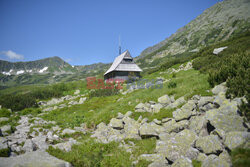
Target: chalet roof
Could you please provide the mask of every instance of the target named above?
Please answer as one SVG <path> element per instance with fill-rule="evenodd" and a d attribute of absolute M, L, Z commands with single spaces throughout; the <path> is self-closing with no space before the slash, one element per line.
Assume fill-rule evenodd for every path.
<path fill-rule="evenodd" d="M 140 72 L 142 71 L 133 61 L 130 63 L 121 64 L 122 60 L 125 59 L 130 59 L 134 60 L 133 59 L 130 54 L 129 51 L 126 50 L 126 51 L 122 53 L 122 54 L 115 58 L 114 62 L 113 63 L 109 69 L 108 69 L 104 75 L 105 75 L 113 71 L 129 71 Z"/>

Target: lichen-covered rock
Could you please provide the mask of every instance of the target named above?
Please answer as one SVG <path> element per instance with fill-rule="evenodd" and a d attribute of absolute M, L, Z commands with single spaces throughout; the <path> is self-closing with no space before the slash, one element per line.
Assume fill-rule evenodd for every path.
<path fill-rule="evenodd" d="M 11 131 L 11 126 L 9 125 L 5 125 L 1 127 L 0 128 L 2 132 L 6 132 Z"/>
<path fill-rule="evenodd" d="M 139 123 L 133 119 L 132 119 L 128 117 L 125 117 L 122 119 L 125 124 L 124 127 L 125 134 L 125 138 L 130 139 L 141 139 L 141 136 L 140 138 L 139 133 L 140 123 Z"/>
<path fill-rule="evenodd" d="M 230 132 L 226 134 L 225 144 L 229 149 L 233 149 L 239 146 L 243 146 L 248 143 L 250 143 L 250 132 L 241 132 L 233 131 L 235 132 Z"/>
<path fill-rule="evenodd" d="M 164 128 L 163 127 L 158 125 L 153 122 L 149 123 L 145 123 L 142 125 L 141 126 L 139 129 L 139 133 L 141 137 L 147 137 L 158 136 L 160 133 L 164 132 Z"/>
<path fill-rule="evenodd" d="M 188 119 L 192 114 L 192 110 L 188 110 L 178 109 L 174 111 L 173 114 L 173 118 L 177 121 L 185 119 Z"/>
<path fill-rule="evenodd" d="M 29 152 L 15 157 L 1 158 L 0 159 L 0 166 L 3 167 L 12 167 L 19 166 L 34 167 L 32 166 L 39 167 L 68 167 L 72 166 L 68 162 L 58 159 L 57 158 L 50 155 L 47 152 L 43 151 L 37 151 L 33 152 Z"/>
<path fill-rule="evenodd" d="M 170 97 L 167 95 L 163 95 L 165 96 L 162 96 L 158 98 L 158 102 L 165 105 L 169 105 L 172 101 Z"/>
<path fill-rule="evenodd" d="M 212 89 L 212 92 L 217 95 L 218 94 L 221 92 L 225 93 L 227 89 L 226 87 L 226 83 L 225 82 L 221 84 L 216 86 Z"/>
<path fill-rule="evenodd" d="M 190 130 L 184 129 L 184 130 L 178 133 L 174 136 L 169 139 L 170 140 L 162 141 L 157 141 L 156 148 L 156 152 L 163 155 L 168 159 L 173 162 L 178 159 L 184 156 L 185 157 L 192 159 L 196 158 L 197 155 L 198 157 L 198 150 L 194 149 L 191 147 L 194 143 L 194 142 L 197 138 L 196 133 Z"/>
<path fill-rule="evenodd" d="M 59 143 L 55 145 L 52 146 L 55 148 L 57 148 L 63 151 L 69 152 L 70 150 L 71 152 L 71 148 L 73 144 L 77 144 L 77 141 L 72 138 L 70 138 L 69 141 L 63 143 Z"/>
<path fill-rule="evenodd" d="M 29 140 L 26 140 L 24 144 L 22 149 L 26 152 L 30 152 L 35 151 L 36 147 L 35 149 L 35 144 L 33 143 L 31 139 L 27 139 Z"/>
<path fill-rule="evenodd" d="M 172 119 L 169 121 L 164 123 L 163 125 L 165 129 L 165 132 L 170 133 L 172 132 L 176 132 L 177 133 L 186 128 L 188 128 L 189 124 L 189 121 L 188 120 L 184 120 L 177 122 L 173 119 Z"/>
<path fill-rule="evenodd" d="M 161 108 L 163 108 L 163 106 L 159 103 L 152 105 L 152 111 L 153 113 L 157 113 L 160 112 Z"/>
<path fill-rule="evenodd" d="M 212 135 L 207 136 L 198 138 L 195 144 L 196 148 L 197 148 L 206 154 L 210 154 L 214 153 L 215 154 L 222 151 L 223 149 L 223 147 L 220 141 L 219 140 L 218 136 Z"/>
<path fill-rule="evenodd" d="M 0 137 L 0 150 L 3 149 L 7 149 L 8 148 L 7 139 L 3 137 Z"/>
<path fill-rule="evenodd" d="M 168 167 L 169 166 L 168 163 L 167 163 L 163 161 L 156 161 L 150 164 L 149 165 L 148 167 Z"/>
<path fill-rule="evenodd" d="M 198 161 L 203 162 L 207 157 L 207 155 L 203 153 L 199 153 L 196 159 Z"/>
<path fill-rule="evenodd" d="M 48 149 L 48 144 L 46 142 L 46 138 L 47 140 L 46 136 L 37 136 L 34 138 L 32 138 L 32 141 L 37 149 L 45 150 Z"/>
<path fill-rule="evenodd" d="M 6 117 L 1 117 L 0 119 L 0 123 L 3 122 L 8 121 L 10 119 Z"/>
<path fill-rule="evenodd" d="M 220 113 L 218 109 L 214 109 L 206 112 L 205 117 L 208 121 L 209 119 L 210 124 L 216 128 L 216 129 L 220 129 L 227 133 L 227 132 L 236 131 L 247 131 L 243 124 L 243 118 L 238 115 L 232 115 L 224 114 Z"/>
<path fill-rule="evenodd" d="M 166 109 L 176 108 L 181 105 L 187 102 L 186 101 L 184 98 L 185 97 L 181 97 L 179 98 L 175 101 L 167 106 L 166 105 Z"/>
<path fill-rule="evenodd" d="M 135 108 L 135 112 L 148 112 L 150 109 L 150 105 L 148 105 L 143 103 L 139 103 Z"/>
<path fill-rule="evenodd" d="M 219 157 L 213 154 L 209 155 L 202 163 L 202 167 L 219 167 L 217 166 L 225 167 L 229 167 L 232 165 L 225 160 L 223 158 L 219 158 Z"/>
<path fill-rule="evenodd" d="M 207 128 L 207 121 L 204 116 L 194 116 L 190 118 L 190 123 L 189 128 L 195 132 L 196 132 L 196 134 L 200 136 L 200 135 L 203 136 L 208 135 Z M 202 132 L 204 133 L 201 133 Z"/>
<path fill-rule="evenodd" d="M 123 129 L 124 125 L 122 120 L 120 119 L 113 118 L 110 120 L 110 124 L 109 124 L 112 128 L 117 129 Z"/>
<path fill-rule="evenodd" d="M 159 161 L 167 163 L 165 162 L 167 162 L 164 156 L 159 154 L 143 154 L 139 156 L 139 159 L 142 160 L 146 160 L 151 162 L 158 161 L 159 163 Z"/>
<path fill-rule="evenodd" d="M 193 167 L 192 162 L 190 159 L 182 157 L 182 158 L 177 159 L 172 165 L 172 167 Z"/>
<path fill-rule="evenodd" d="M 68 134 L 72 134 L 76 132 L 76 131 L 72 129 L 67 128 L 62 131 L 62 135 Z"/>

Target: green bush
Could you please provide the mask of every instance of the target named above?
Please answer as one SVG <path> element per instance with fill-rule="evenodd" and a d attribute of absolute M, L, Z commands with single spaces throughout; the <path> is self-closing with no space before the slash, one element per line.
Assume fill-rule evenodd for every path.
<path fill-rule="evenodd" d="M 10 149 L 8 148 L 4 149 L 0 149 L 0 157 L 9 157 L 10 153 Z"/>
<path fill-rule="evenodd" d="M 167 88 L 176 88 L 177 87 L 177 83 L 173 81 L 170 81 L 167 86 L 169 87 Z"/>
<path fill-rule="evenodd" d="M 18 111 L 22 110 L 26 108 L 33 107 L 37 107 L 36 99 L 35 99 L 31 96 L 27 94 L 20 94 L 16 95 L 2 95 L 0 98 L 0 103 L 3 107 L 11 109 L 14 111 Z"/>
<path fill-rule="evenodd" d="M 249 167 L 250 165 L 250 149 L 248 148 L 235 148 L 237 149 L 233 149 L 231 153 L 230 153 L 231 155 L 233 166 L 238 167 Z"/>
<path fill-rule="evenodd" d="M 245 96 L 249 104 L 243 104 L 241 110 L 248 120 L 250 120 L 249 102 L 250 82 L 250 67 L 249 69 L 250 61 L 249 51 L 250 49 L 250 31 L 238 37 L 236 37 L 224 42 L 216 44 L 212 46 L 207 47 L 203 49 L 196 55 L 197 57 L 193 62 L 193 66 L 196 70 L 200 70 L 202 72 L 209 73 L 208 81 L 213 88 L 216 85 L 226 81 L 226 84 L 228 88 L 226 95 L 229 98 L 240 97 Z M 229 47 L 217 55 L 212 54 L 214 48 L 218 48 L 223 46 L 227 46 Z"/>
<path fill-rule="evenodd" d="M 95 97 L 102 97 L 116 95 L 119 93 L 119 89 L 95 89 L 97 90 L 92 89 L 94 90 L 90 92 L 89 95 L 90 98 Z"/>

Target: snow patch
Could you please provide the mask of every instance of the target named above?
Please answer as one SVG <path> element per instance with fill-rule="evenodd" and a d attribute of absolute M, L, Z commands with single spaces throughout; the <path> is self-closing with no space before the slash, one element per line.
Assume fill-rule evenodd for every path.
<path fill-rule="evenodd" d="M 213 50 L 213 54 L 217 54 L 216 55 L 223 51 L 223 50 L 227 48 L 227 45 L 226 47 L 216 48 Z"/>
<path fill-rule="evenodd" d="M 43 69 L 39 70 L 39 73 L 42 73 L 48 69 L 48 67 L 44 67 Z"/>
<path fill-rule="evenodd" d="M 17 73 L 17 75 L 25 73 L 24 72 L 24 70 L 19 70 L 21 71 L 17 71 L 16 75 Z"/>
<path fill-rule="evenodd" d="M 31 70 L 25 70 L 30 73 L 32 72 L 32 68 Z"/>
<path fill-rule="evenodd" d="M 11 75 L 11 72 L 14 70 L 12 69 L 8 72 L 2 72 L 2 74 L 7 75 Z"/>

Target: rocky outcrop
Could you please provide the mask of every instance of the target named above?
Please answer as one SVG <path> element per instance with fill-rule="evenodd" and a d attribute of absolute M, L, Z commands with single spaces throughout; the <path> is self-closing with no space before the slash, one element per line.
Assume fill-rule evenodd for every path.
<path fill-rule="evenodd" d="M 46 167 L 69 167 L 71 166 L 68 162 L 58 159 L 57 158 L 50 155 L 47 152 L 43 151 L 34 151 L 36 152 L 31 152 L 20 155 L 16 157 L 2 158 L 0 156 L 0 166 L 3 167 L 8 167 L 23 166 L 27 166 Z"/>
<path fill-rule="evenodd" d="M 202 162 L 202 166 L 232 166 L 231 160 L 227 150 L 231 150 L 239 146 L 249 147 L 250 143 L 250 135 L 249 130 L 245 124 L 243 117 L 239 113 L 238 106 L 244 98 L 226 99 L 225 94 L 226 90 L 225 83 L 212 88 L 212 92 L 216 95 L 203 97 L 196 95 L 194 96 L 181 107 L 173 111 L 173 118 L 164 118 L 161 120 L 154 119 L 152 122 L 148 122 L 147 118 L 140 117 L 137 121 L 131 118 L 130 119 L 131 111 L 124 115 L 120 113 L 118 114 L 117 118 L 113 118 L 108 125 L 102 123 L 98 125 L 92 136 L 96 138 L 99 141 L 105 143 L 113 141 L 122 141 L 126 139 L 141 139 L 155 137 L 156 139 L 156 146 L 154 154 L 142 154 L 138 159 L 144 159 L 153 162 L 148 166 L 192 166 L 192 160 L 197 160 Z M 147 103 L 139 103 L 135 108 L 135 112 L 151 112 L 153 113 L 152 106 L 159 104 L 163 107 L 167 107 L 172 106 L 176 107 L 180 106 L 176 104 L 185 103 L 184 97 L 181 97 L 175 101 L 174 98 L 164 95 L 158 99 L 158 103 L 151 101 Z M 130 153 L 133 146 L 121 145 L 126 148 Z"/>

